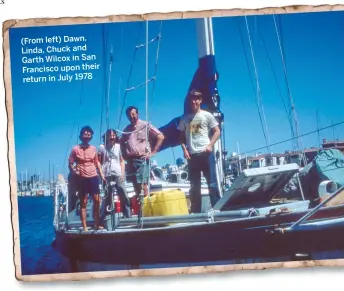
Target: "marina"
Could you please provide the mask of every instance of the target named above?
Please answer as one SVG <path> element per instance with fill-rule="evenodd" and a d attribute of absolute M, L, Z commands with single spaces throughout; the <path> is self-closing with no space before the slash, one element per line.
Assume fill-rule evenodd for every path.
<path fill-rule="evenodd" d="M 185 58 L 175 51 L 181 67 L 186 60 L 191 64 L 186 73 L 179 69 L 159 79 L 158 65 L 162 62 L 166 68 L 175 64 L 169 46 L 178 39 L 180 48 L 185 44 L 176 37 L 171 25 L 163 32 L 163 21 L 141 21 L 137 39 L 133 33 L 125 36 L 123 27 L 113 28 L 117 24 L 102 24 L 94 34 L 102 37 L 101 58 L 90 49 L 72 64 L 63 66 L 65 73 L 56 72 L 52 78 L 66 88 L 54 97 L 61 98 L 60 105 L 48 105 L 42 116 L 51 118 L 47 124 L 41 122 L 31 141 L 37 160 L 36 165 L 49 164 L 48 170 L 28 171 L 29 163 L 21 160 L 17 175 L 17 197 L 26 212 L 40 205 L 49 205 L 42 217 L 50 217 L 40 226 L 50 230 L 48 251 L 61 265 L 64 272 L 81 272 L 179 266 L 313 260 L 344 258 L 344 150 L 343 121 L 331 117 L 331 126 L 318 123 L 302 127 L 300 120 L 307 120 L 295 113 L 303 97 L 291 95 L 291 84 L 298 78 L 286 73 L 289 60 L 284 50 L 282 29 L 277 15 L 268 15 L 261 19 L 242 17 L 235 25 L 231 22 L 227 52 L 223 45 L 225 40 L 216 37 L 216 32 L 224 37 L 225 19 L 201 18 L 186 20 L 189 41 Z M 96 182 L 100 189 L 99 200 L 100 226 L 94 216 L 98 209 L 93 194 L 86 197 L 86 226 L 81 222 L 84 208 L 76 175 L 81 174 L 70 165 L 72 143 L 80 144 L 81 137 L 80 126 L 86 124 L 98 124 L 93 141 L 97 150 L 106 129 L 115 128 L 120 138 L 128 134 L 123 127 L 124 110 L 129 103 L 139 107 L 142 120 L 150 124 L 151 119 L 164 138 L 155 158 L 147 159 L 149 181 L 147 195 L 135 188 L 135 178 L 130 172 L 129 165 L 130 159 L 121 151 L 126 164 L 123 182 L 130 204 L 130 218 L 123 213 L 123 203 L 117 183 L 104 179 L 98 168 Z M 197 188 L 192 182 L 191 158 L 181 152 L 180 126 L 182 118 L 190 112 L 190 101 L 195 91 L 201 93 L 201 109 L 213 116 L 221 133 L 208 154 L 213 156 L 214 182 L 207 173 L 200 176 L 200 212 L 193 210 Z M 276 86 L 281 93 L 280 84 L 270 58 L 272 48 L 277 49 L 273 59 L 280 62 L 280 79 L 285 82 L 287 97 L 275 95 L 270 100 L 281 97 L 284 106 L 273 104 L 269 110 L 277 114 L 271 118 L 265 111 L 267 101 L 263 101 L 264 89 Z M 263 23 L 272 40 L 269 49 L 258 27 Z M 186 96 L 175 101 L 169 94 L 170 87 L 176 87 Z M 117 56 L 129 49 L 133 49 L 132 63 Z M 30 274 L 56 271 L 36 268 L 23 268 Z M 269 61 L 264 62 L 256 56 L 259 45 Z M 30 239 L 24 228 L 29 224 L 29 219 L 21 224 L 23 238 Z M 147 151 L 155 148 L 157 141 L 150 139 L 146 146 Z M 114 31 L 123 44 L 117 46 L 113 36 Z M 23 258 L 27 258 L 25 251 L 30 245 L 22 243 Z M 230 65 L 223 58 L 227 54 L 233 54 Z M 263 63 L 271 72 L 259 73 Z M 71 94 L 69 92 L 76 82 L 80 87 Z M 125 63 L 127 70 L 120 71 L 119 62 Z M 68 42 L 78 42 L 71 32 Z M 310 104 L 299 110 L 305 115 Z M 139 130 L 142 140 L 146 133 L 143 128 Z M 167 160 L 165 152 L 171 152 L 173 157 Z M 46 142 L 43 147 L 39 140 L 44 136 Z M 91 72 L 74 73 L 82 68 Z M 64 61 L 72 57 L 65 51 Z M 27 150 L 24 144 L 19 144 L 21 151 Z M 101 115 L 95 113 L 101 103 Z M 251 84 L 253 93 L 245 92 Z M 18 118 L 28 113 L 22 109 Z M 86 82 L 99 82 L 94 87 Z M 81 42 L 90 37 L 79 36 Z M 268 128 L 268 124 L 276 130 L 276 134 Z M 27 213 L 23 213 L 21 220 L 27 219 Z M 87 42 L 87 48 L 97 45 Z M 214 200 L 214 190 L 220 195 Z M 44 58 L 62 58 L 57 55 Z M 73 99 L 64 99 L 69 93 Z M 48 147 L 50 141 L 54 150 Z"/>

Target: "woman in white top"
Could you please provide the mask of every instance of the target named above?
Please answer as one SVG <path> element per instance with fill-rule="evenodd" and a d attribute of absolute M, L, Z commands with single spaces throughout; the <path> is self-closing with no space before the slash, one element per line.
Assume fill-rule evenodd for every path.
<path fill-rule="evenodd" d="M 101 144 L 98 151 L 99 160 L 102 166 L 102 170 L 105 177 L 108 188 L 108 193 L 112 193 L 112 187 L 110 182 L 115 182 L 115 187 L 120 199 L 122 212 L 124 217 L 128 218 L 131 216 L 130 211 L 130 201 L 127 194 L 125 186 L 125 166 L 120 147 L 119 139 L 115 130 L 109 128 L 103 136 L 104 144 Z M 110 198 L 110 194 L 106 196 Z M 111 202 L 108 199 L 107 202 Z"/>

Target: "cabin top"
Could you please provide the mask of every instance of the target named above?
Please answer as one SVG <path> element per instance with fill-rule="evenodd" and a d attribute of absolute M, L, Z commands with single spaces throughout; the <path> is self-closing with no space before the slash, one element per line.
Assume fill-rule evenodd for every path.
<path fill-rule="evenodd" d="M 299 166 L 295 163 L 291 164 L 287 164 L 268 167 L 247 169 L 242 172 L 235 180 L 227 192 L 225 192 L 222 197 L 215 206 L 213 210 L 221 210 L 233 208 L 249 207 L 253 207 L 256 205 L 268 204 L 272 198 L 277 194 L 299 170 Z"/>

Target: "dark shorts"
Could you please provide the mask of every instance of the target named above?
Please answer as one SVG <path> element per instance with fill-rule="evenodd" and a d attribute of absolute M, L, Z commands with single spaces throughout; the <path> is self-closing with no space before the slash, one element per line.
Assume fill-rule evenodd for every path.
<path fill-rule="evenodd" d="M 149 175 L 149 159 L 147 162 L 145 159 L 139 158 L 132 158 L 127 161 L 128 168 L 127 175 L 128 180 L 132 181 L 135 183 L 141 184 L 144 183 L 148 183 Z"/>
<path fill-rule="evenodd" d="M 99 194 L 100 192 L 99 184 L 99 180 L 98 176 L 88 178 L 76 175 L 75 178 L 77 189 L 79 193 L 84 195 L 88 194 L 92 195 L 95 194 Z"/>

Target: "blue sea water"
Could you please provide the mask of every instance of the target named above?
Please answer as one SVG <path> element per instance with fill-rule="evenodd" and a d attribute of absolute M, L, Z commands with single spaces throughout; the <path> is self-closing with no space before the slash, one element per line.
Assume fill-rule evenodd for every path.
<path fill-rule="evenodd" d="M 44 274 L 61 273 L 70 272 L 69 266 L 58 252 L 51 246 L 54 239 L 53 218 L 53 197 L 18 197 L 18 198 L 19 222 L 21 261 L 22 275 Z"/>

